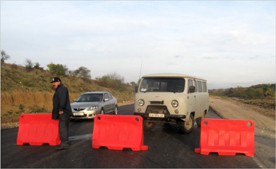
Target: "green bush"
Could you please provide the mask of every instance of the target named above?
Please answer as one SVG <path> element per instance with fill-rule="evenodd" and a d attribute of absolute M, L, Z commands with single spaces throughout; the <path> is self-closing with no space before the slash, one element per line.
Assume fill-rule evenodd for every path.
<path fill-rule="evenodd" d="M 124 90 L 126 89 L 126 85 L 124 83 L 124 78 L 121 76 L 115 73 L 111 74 L 105 75 L 100 78 L 97 78 L 99 85 L 106 87 L 114 88 L 115 89 L 120 90 Z"/>
<path fill-rule="evenodd" d="M 24 110 L 25 106 L 21 104 L 19 106 L 19 113 L 23 113 L 25 110 L 25 108 Z"/>
<path fill-rule="evenodd" d="M 43 107 L 35 106 L 29 108 L 30 113 L 36 113 L 47 112 L 47 109 Z"/>
<path fill-rule="evenodd" d="M 48 69 L 48 70 L 50 73 L 51 74 L 57 76 L 64 76 L 68 70 L 65 65 L 57 64 L 56 64 L 51 63 L 47 65 Z"/>

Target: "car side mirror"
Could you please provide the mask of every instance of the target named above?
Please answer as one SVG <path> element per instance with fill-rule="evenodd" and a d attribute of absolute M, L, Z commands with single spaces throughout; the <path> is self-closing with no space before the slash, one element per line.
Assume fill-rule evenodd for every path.
<path fill-rule="evenodd" d="M 189 93 L 194 93 L 195 91 L 195 86 L 189 86 L 188 94 Z"/>

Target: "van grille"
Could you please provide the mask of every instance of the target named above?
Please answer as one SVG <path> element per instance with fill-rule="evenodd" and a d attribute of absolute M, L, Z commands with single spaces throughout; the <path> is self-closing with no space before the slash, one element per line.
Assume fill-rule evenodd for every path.
<path fill-rule="evenodd" d="M 151 104 L 164 104 L 164 103 L 163 99 L 162 101 L 150 101 Z"/>
<path fill-rule="evenodd" d="M 148 106 L 146 112 L 146 113 L 150 113 L 163 114 L 169 114 L 169 111 L 168 111 L 166 106 Z"/>

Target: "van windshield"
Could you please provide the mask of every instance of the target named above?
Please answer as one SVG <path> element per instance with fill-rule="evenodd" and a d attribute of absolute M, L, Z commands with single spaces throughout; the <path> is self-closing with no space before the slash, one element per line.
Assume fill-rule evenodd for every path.
<path fill-rule="evenodd" d="M 163 78 L 157 77 L 159 78 L 151 77 L 146 77 L 148 78 L 143 78 L 143 79 L 140 86 L 140 92 L 169 92 L 180 93 L 184 91 L 185 83 L 183 82 L 185 82 L 183 78 Z"/>

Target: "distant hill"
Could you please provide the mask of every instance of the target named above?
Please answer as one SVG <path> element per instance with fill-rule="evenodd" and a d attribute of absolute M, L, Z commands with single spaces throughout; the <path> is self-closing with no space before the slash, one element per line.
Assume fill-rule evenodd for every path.
<path fill-rule="evenodd" d="M 16 121 L 20 113 L 41 112 L 50 112 L 52 108 L 52 98 L 54 91 L 50 82 L 52 75 L 48 71 L 41 69 L 37 69 L 29 70 L 22 66 L 17 65 L 13 64 L 9 64 L 1 63 L 1 113 L 2 121 Z M 101 82 L 95 80 L 79 78 L 72 76 L 64 76 L 60 77 L 65 86 L 68 87 L 70 95 L 70 100 L 72 101 L 78 97 L 81 93 L 89 91 L 109 91 L 117 98 L 118 102 L 133 101 L 134 95 L 134 87 L 128 84 L 122 84 L 119 89 L 109 87 Z"/>
<path fill-rule="evenodd" d="M 229 97 L 230 97 L 238 99 L 245 103 L 257 105 L 264 108 L 275 109 L 275 86 L 276 84 L 257 84 L 259 85 L 255 85 L 248 87 L 241 87 L 233 88 L 221 89 L 217 89 L 209 90 L 210 95 Z"/>

